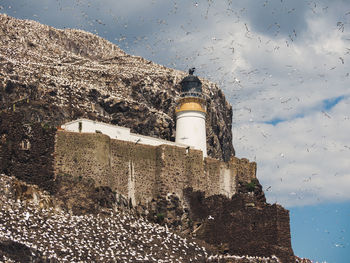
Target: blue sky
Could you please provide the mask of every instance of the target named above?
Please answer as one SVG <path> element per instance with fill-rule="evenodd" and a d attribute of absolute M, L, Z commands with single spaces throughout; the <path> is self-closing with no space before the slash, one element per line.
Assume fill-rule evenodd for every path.
<path fill-rule="evenodd" d="M 328 98 L 321 101 L 316 107 L 312 108 L 311 110 L 316 111 L 317 112 L 322 111 L 326 116 L 330 117 L 327 113 L 341 101 L 346 98 L 343 94 L 342 96 Z M 300 113 L 296 113 L 295 115 L 285 119 L 277 117 L 273 119 L 266 121 L 263 123 L 275 126 L 280 123 L 282 122 L 286 122 L 295 119 L 300 118 L 304 118 L 305 116 L 305 112 L 310 111 L 310 110 L 310 109 L 308 110 L 303 109 Z"/>
<path fill-rule="evenodd" d="M 291 0 L 253 0 L 189 1 L 132 0 L 128 1 L 110 0 L 91 1 L 87 0 L 0 0 L 0 12 L 16 17 L 35 20 L 58 28 L 78 28 L 94 33 L 111 41 L 130 54 L 142 56 L 159 64 L 186 71 L 189 67 L 196 66 L 198 75 L 216 82 L 224 91 L 226 97 L 233 107 L 233 143 L 238 157 L 246 157 L 257 162 L 259 179 L 266 191 L 267 201 L 281 203 L 291 211 L 292 244 L 296 255 L 326 262 L 342 263 L 350 262 L 349 230 L 350 214 L 350 85 L 350 0 L 327 0 L 313 1 Z"/>
<path fill-rule="evenodd" d="M 290 208 L 291 226 L 291 230 L 293 234 L 292 243 L 294 251 L 301 255 L 305 255 L 314 260 L 332 262 L 349 262 L 350 230 L 349 218 L 350 216 L 350 205 L 348 201 L 343 203 L 334 203 L 302 207 L 304 206 Z"/>

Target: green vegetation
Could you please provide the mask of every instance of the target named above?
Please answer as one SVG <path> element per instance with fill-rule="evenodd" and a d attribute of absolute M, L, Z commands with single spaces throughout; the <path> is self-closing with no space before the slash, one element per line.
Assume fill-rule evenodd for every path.
<path fill-rule="evenodd" d="M 254 191 L 256 186 L 257 186 L 257 180 L 254 180 L 254 179 L 250 182 L 245 184 L 245 187 L 248 192 L 252 192 Z"/>
<path fill-rule="evenodd" d="M 155 216 L 157 216 L 157 222 L 159 223 L 163 222 L 165 217 L 163 213 L 159 213 Z"/>
<path fill-rule="evenodd" d="M 255 187 L 256 186 L 254 182 L 251 182 L 246 184 L 246 189 L 250 192 L 254 191 Z"/>
<path fill-rule="evenodd" d="M 51 124 L 53 123 L 46 122 L 42 122 L 41 124 L 42 128 L 46 131 L 56 130 L 56 127 Z"/>

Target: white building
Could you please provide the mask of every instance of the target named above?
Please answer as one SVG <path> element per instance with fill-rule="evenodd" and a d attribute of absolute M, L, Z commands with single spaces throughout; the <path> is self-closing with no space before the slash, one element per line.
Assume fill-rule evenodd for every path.
<path fill-rule="evenodd" d="M 67 123 L 61 126 L 62 129 L 68 131 L 72 132 L 93 133 L 101 133 L 109 136 L 110 138 L 115 139 L 143 144 L 155 146 L 164 145 L 164 144 L 169 145 L 181 147 L 189 147 L 186 145 L 181 143 L 177 143 L 161 139 L 148 136 L 141 135 L 139 134 L 131 133 L 129 128 L 122 127 L 106 123 L 100 122 L 95 121 L 87 119 L 78 119 Z"/>

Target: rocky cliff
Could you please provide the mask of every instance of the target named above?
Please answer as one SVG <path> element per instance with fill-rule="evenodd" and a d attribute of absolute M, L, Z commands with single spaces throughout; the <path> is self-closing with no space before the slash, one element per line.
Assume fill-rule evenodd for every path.
<path fill-rule="evenodd" d="M 298 258 L 281 261 L 277 256 L 250 256 L 244 255 L 240 256 L 217 254 L 211 246 L 194 237 L 180 235 L 165 225 L 161 226 L 139 215 L 138 211 L 128 208 L 127 201 L 115 202 L 111 206 L 103 208 L 97 213 L 86 213 L 79 215 L 69 213 L 63 209 L 59 200 L 34 185 L 28 184 L 20 180 L 0 174 L 0 262 L 117 262 L 178 262 L 247 263 L 278 263 L 282 262 L 311 263 L 311 261 Z M 203 200 L 195 216 L 207 217 L 203 204 L 208 202 Z M 258 249 L 262 250 L 264 254 L 269 254 L 261 244 L 256 244 Z M 211 221 L 215 221 L 218 215 L 213 212 Z M 200 235 L 203 230 L 199 227 L 196 232 Z M 223 236 L 223 233 L 219 232 L 215 236 Z M 208 236 L 214 237 L 213 233 L 209 233 Z M 202 222 L 206 225 L 214 223 Z M 225 239 L 222 247 L 226 247 Z M 235 239 L 234 235 L 228 238 Z M 238 250 L 243 246 L 237 246 Z M 203 227 L 209 229 L 207 225 Z"/>
<path fill-rule="evenodd" d="M 132 132 L 158 137 L 169 140 L 175 140 L 175 119 L 174 110 L 176 98 L 179 94 L 179 83 L 186 73 L 161 66 L 140 57 L 128 55 L 115 45 L 95 35 L 83 31 L 70 29 L 60 30 L 32 21 L 16 19 L 0 13 L 0 111 L 14 111 L 24 113 L 27 122 L 41 122 L 50 125 L 57 126 L 74 119 L 84 117 L 131 128 Z M 208 155 L 212 157 L 227 160 L 234 154 L 231 129 L 232 121 L 232 108 L 226 100 L 222 92 L 214 83 L 202 79 L 208 105 L 207 126 L 207 135 Z"/>

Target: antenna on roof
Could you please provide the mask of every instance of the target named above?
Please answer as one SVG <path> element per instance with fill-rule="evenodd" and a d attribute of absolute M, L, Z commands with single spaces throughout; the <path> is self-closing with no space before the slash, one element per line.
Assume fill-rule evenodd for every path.
<path fill-rule="evenodd" d="M 191 68 L 189 70 L 189 75 L 193 75 L 194 71 L 195 71 L 195 67 Z"/>

